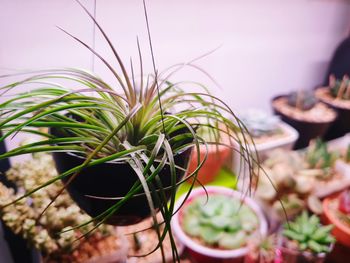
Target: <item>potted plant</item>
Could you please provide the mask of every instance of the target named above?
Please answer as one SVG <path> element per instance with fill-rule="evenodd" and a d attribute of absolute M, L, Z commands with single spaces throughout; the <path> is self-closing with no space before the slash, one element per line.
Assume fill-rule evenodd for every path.
<path fill-rule="evenodd" d="M 250 110 L 243 113 L 239 116 L 241 120 L 244 124 L 249 132 L 255 145 L 257 151 L 259 155 L 260 160 L 267 156 L 267 153 L 273 149 L 279 148 L 283 148 L 288 150 L 292 149 L 294 144 L 298 137 L 297 131 L 286 123 L 282 122 L 278 116 L 269 114 L 261 110 Z"/>
<path fill-rule="evenodd" d="M 267 238 L 257 239 L 253 239 L 248 242 L 249 252 L 246 257 L 244 262 L 247 263 L 271 263 L 275 262 L 276 250 L 275 252 L 277 245 L 277 235 L 273 234 L 266 237 Z"/>
<path fill-rule="evenodd" d="M 132 60 L 128 70 L 102 27 L 79 1 L 78 2 L 91 18 L 111 49 L 121 72 L 119 72 L 104 58 L 98 52 L 81 40 L 62 29 L 67 34 L 92 52 L 103 63 L 113 76 L 117 84 L 111 86 L 94 73 L 77 69 L 62 69 L 37 71 L 22 78 L 1 88 L 1 93 L 14 95 L 0 105 L 0 128 L 3 132 L 0 142 L 20 132 L 25 132 L 42 136 L 43 140 L 22 146 L 0 155 L 0 159 L 36 152 L 52 152 L 59 175 L 37 185 L 22 196 L 4 206 L 7 207 L 37 192 L 41 189 L 59 180 L 64 181 L 64 186 L 42 212 L 46 211 L 50 205 L 66 188 L 74 201 L 93 218 L 79 225 L 84 226 L 93 222 L 121 225 L 134 224 L 147 217 L 152 216 L 156 226 L 160 226 L 155 213 L 160 210 L 165 227 L 163 229 L 157 228 L 160 249 L 165 235 L 171 236 L 170 220 L 174 213 L 175 193 L 178 185 L 191 178 L 196 182 L 196 174 L 206 160 L 197 157 L 197 167 L 192 173 L 184 177 L 192 147 L 196 147 L 198 153 L 200 145 L 218 144 L 222 132 L 229 138 L 229 148 L 235 139 L 241 146 L 240 150 L 251 166 L 253 161 L 244 141 L 235 135 L 243 129 L 231 109 L 221 100 L 205 92 L 190 92 L 183 88 L 191 83 L 172 83 L 168 78 L 184 66 L 175 67 L 173 71 L 158 72 L 154 63 L 154 73 L 144 76 L 141 49 L 138 42 L 140 77 L 136 78 L 136 69 Z M 205 127 L 215 134 L 213 141 L 204 141 L 197 132 L 201 127 Z M 34 88 L 24 92 L 19 90 L 28 83 Z M 175 244 L 171 238 L 174 258 L 178 258 Z M 50 132 L 44 132 L 45 127 Z M 69 88 L 78 86 L 73 90 Z"/>
<path fill-rule="evenodd" d="M 334 75 L 330 75 L 329 79 L 329 83 L 328 87 L 321 87 L 316 90 L 316 94 L 317 98 L 327 105 L 332 108 L 337 112 L 338 116 L 328 131 L 325 135 L 326 140 L 337 138 L 342 136 L 349 132 L 350 132 L 350 126 L 349 122 L 350 116 L 350 83 L 349 78 L 346 74 L 342 79 L 336 79 Z"/>
<path fill-rule="evenodd" d="M 227 147 L 228 139 L 225 134 L 221 134 L 221 138 L 217 145 L 200 145 L 198 154 L 197 149 L 194 149 L 191 156 L 187 173 L 190 174 L 194 172 L 197 168 L 198 164 L 197 156 L 199 155 L 201 163 L 204 159 L 205 161 L 201 168 L 197 173 L 197 177 L 196 179 L 198 183 L 204 185 L 209 183 L 215 180 L 216 176 L 220 170 L 226 162 L 233 151 L 231 147 Z M 210 135 L 205 129 L 201 129 L 205 131 L 198 131 L 202 138 L 206 140 L 212 141 L 216 139 L 211 137 L 216 135 Z"/>
<path fill-rule="evenodd" d="M 79 209 L 75 203 L 70 199 L 68 193 L 64 192 L 48 210 L 44 215 L 39 216 L 43 209 L 52 199 L 62 186 L 61 182 L 58 181 L 34 194 L 30 197 L 3 209 L 0 216 L 6 226 L 26 241 L 29 247 L 34 247 L 39 252 L 40 258 L 40 262 L 51 263 L 61 262 L 68 263 L 118 262 L 126 261 L 128 245 L 124 236 L 119 233 L 111 226 L 103 225 L 99 227 L 92 235 L 83 237 L 80 244 L 73 242 L 77 240 L 84 234 L 89 232 L 95 225 L 87 226 L 67 232 L 72 226 L 81 223 L 79 222 L 89 220 L 89 216 Z M 35 154 L 34 158 L 21 163 L 14 164 L 8 171 L 6 175 L 10 181 L 15 183 L 21 191 L 30 189 L 35 185 L 45 181 L 57 175 L 51 155 L 45 154 Z M 0 205 L 2 206 L 12 200 L 15 200 L 21 194 L 15 194 L 12 189 L 0 183 Z"/>
<path fill-rule="evenodd" d="M 292 262 L 323 262 L 327 253 L 329 253 L 332 249 L 335 239 L 330 233 L 334 225 L 321 226 L 320 219 L 315 215 L 309 216 L 305 210 L 304 212 L 293 221 L 284 224 L 280 249 L 281 253 L 282 261 L 287 263 Z"/>
<path fill-rule="evenodd" d="M 324 216 L 325 222 L 333 224 L 334 226 L 332 233 L 339 242 L 347 247 L 350 247 L 350 193 L 349 189 L 347 189 L 339 194 L 339 195 L 327 198 L 323 202 L 323 206 Z"/>
<path fill-rule="evenodd" d="M 242 260 L 249 250 L 247 246 L 249 238 L 262 238 L 266 236 L 267 232 L 267 223 L 258 205 L 250 197 L 245 197 L 240 193 L 224 187 L 208 186 L 205 190 L 201 188 L 194 189 L 187 201 L 183 195 L 178 201 L 176 207 L 180 208 L 181 204 L 185 203 L 179 212 L 173 217 L 172 224 L 176 237 L 189 249 L 189 253 L 199 262 L 234 262 Z"/>
<path fill-rule="evenodd" d="M 125 236 L 129 245 L 127 263 L 162 263 L 162 257 L 160 249 L 153 253 L 149 253 L 156 247 L 158 243 L 157 236 L 157 229 L 153 222 L 151 218 L 149 218 L 137 224 L 123 227 L 118 227 L 118 233 Z M 166 237 L 163 243 L 165 254 L 166 262 L 172 262 L 172 256 L 171 243 L 169 237 Z M 185 247 L 174 237 L 174 239 L 178 252 L 182 257 L 182 253 Z M 157 214 L 160 221 L 161 219 L 161 215 Z"/>
<path fill-rule="evenodd" d="M 272 101 L 272 107 L 275 113 L 280 116 L 282 120 L 296 129 L 299 134 L 299 138 L 294 146 L 294 149 L 306 148 L 312 139 L 323 136 L 336 117 L 336 112 L 327 106 L 317 101 L 314 95 L 313 91 L 305 90 L 296 92 L 293 92 L 289 94 L 275 97 Z"/>

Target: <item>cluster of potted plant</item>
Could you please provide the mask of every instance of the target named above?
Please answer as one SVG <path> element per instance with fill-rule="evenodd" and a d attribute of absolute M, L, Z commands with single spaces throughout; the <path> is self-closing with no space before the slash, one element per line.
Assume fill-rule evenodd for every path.
<path fill-rule="evenodd" d="M 114 78 L 111 85 L 92 72 L 78 69 L 52 69 L 14 74 L 17 80 L 0 87 L 1 95 L 6 95 L 8 99 L 0 105 L 0 128 L 4 135 L 0 137 L 1 142 L 21 132 L 42 136 L 42 140 L 17 147 L 6 153 L 0 155 L 0 159 L 31 153 L 44 152 L 52 153 L 58 174 L 51 178 L 33 185 L 21 196 L 3 203 L 2 210 L 17 204 L 55 183 L 61 181 L 63 185 L 52 198 L 50 202 L 42 206 L 42 213 L 49 211 L 51 206 L 67 190 L 77 205 L 91 217 L 78 221 L 76 227 L 85 227 L 90 224 L 128 225 L 137 223 L 148 217 L 152 217 L 157 235 L 163 261 L 165 261 L 165 255 L 162 243 L 166 235 L 170 236 L 172 254 L 175 260 L 179 261 L 170 223 L 174 213 L 175 195 L 178 186 L 188 180 L 192 180 L 188 195 L 197 179 L 197 173 L 207 158 L 207 152 L 202 159 L 198 153 L 196 157 L 197 161 L 194 171 L 185 175 L 192 149 L 199 153 L 201 145 L 225 145 L 233 150 L 235 144 L 240 145 L 239 150 L 253 174 L 254 157 L 250 152 L 244 127 L 226 103 L 206 91 L 190 92 L 187 87 L 196 83 L 172 83 L 169 78 L 187 64 L 182 64 L 161 72 L 154 66 L 154 71 L 146 76 L 143 70 L 143 57 L 140 44 L 136 43 L 139 53 L 137 67 L 132 59 L 130 65 L 125 65 L 119 54 L 100 25 L 81 3 L 77 2 L 92 20 L 112 51 L 118 70 L 114 65 L 85 42 L 62 29 L 71 38 L 92 52 L 105 66 Z M 212 136 L 208 139 L 203 138 L 200 133 L 201 128 L 207 129 Z M 161 214 L 161 221 L 156 216 L 158 210 Z M 227 139 L 224 143 L 220 138 L 224 135 Z M 23 91 L 23 87 L 29 86 L 29 90 Z M 151 54 L 154 63 L 153 48 Z M 237 135 L 243 133 L 243 138 Z M 139 74 L 135 74 L 138 67 Z"/>
<path fill-rule="evenodd" d="M 261 203 L 269 212 L 269 217 L 272 222 L 283 220 L 286 216 L 290 218 L 299 213 L 307 207 L 315 213 L 322 214 L 322 205 L 319 199 L 342 190 L 349 186 L 350 182 L 349 174 L 340 170 L 337 165 L 337 161 L 341 158 L 339 152 L 330 150 L 326 144 L 320 140 L 316 140 L 312 145 L 304 151 L 289 151 L 277 150 L 270 153 L 269 158 L 264 161 L 261 166 L 263 172 L 259 179 L 254 183 L 257 187 L 256 196 Z"/>
<path fill-rule="evenodd" d="M 329 140 L 341 137 L 350 131 L 350 126 L 349 122 L 350 116 L 350 83 L 349 78 L 346 74 L 342 79 L 336 79 L 334 75 L 330 75 L 329 80 L 329 85 L 326 87 L 320 87 L 315 90 L 308 90 L 295 92 L 285 95 L 275 97 L 272 101 L 272 106 L 276 114 L 280 115 L 283 120 L 298 130 L 300 136 L 295 146 L 295 149 L 307 147 L 310 141 L 315 138 L 320 137 Z"/>
<path fill-rule="evenodd" d="M 2 221 L 15 233 L 21 235 L 24 239 L 28 241 L 28 245 L 35 248 L 40 252 L 43 262 L 99 262 L 122 261 L 126 259 L 127 253 L 127 247 L 124 236 L 118 236 L 116 231 L 112 226 L 102 225 L 97 228 L 92 235 L 84 237 L 84 235 L 90 232 L 95 225 L 85 226 L 79 229 L 72 229 L 73 226 L 82 222 L 89 220 L 89 216 L 85 213 L 72 201 L 67 193 L 63 193 L 47 211 L 41 215 L 41 213 L 45 207 L 53 198 L 62 186 L 61 182 L 56 182 L 34 194 L 32 196 L 5 208 L 1 212 Z M 7 172 L 8 179 L 15 183 L 19 187 L 20 191 L 27 191 L 34 186 L 57 176 L 51 156 L 46 154 L 36 154 L 33 159 L 13 165 L 11 169 Z M 12 190 L 0 183 L 0 205 L 2 206 L 16 199 L 21 194 L 17 194 Z M 74 242 L 81 239 L 80 243 Z"/>

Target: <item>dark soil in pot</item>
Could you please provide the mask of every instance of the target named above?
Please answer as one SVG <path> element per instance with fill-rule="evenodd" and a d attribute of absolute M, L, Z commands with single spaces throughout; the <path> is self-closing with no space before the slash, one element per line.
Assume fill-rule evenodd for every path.
<path fill-rule="evenodd" d="M 280 116 L 282 120 L 290 125 L 296 129 L 299 133 L 299 137 L 294 146 L 294 149 L 299 149 L 307 147 L 309 144 L 310 140 L 314 139 L 318 137 L 322 137 L 325 134 L 335 118 L 336 114 L 334 112 L 334 118 L 329 118 L 324 120 L 320 119 L 317 121 L 310 121 L 306 119 L 296 118 L 287 114 L 276 106 L 276 101 L 286 96 L 278 96 L 272 99 L 272 106 L 274 113 Z"/>

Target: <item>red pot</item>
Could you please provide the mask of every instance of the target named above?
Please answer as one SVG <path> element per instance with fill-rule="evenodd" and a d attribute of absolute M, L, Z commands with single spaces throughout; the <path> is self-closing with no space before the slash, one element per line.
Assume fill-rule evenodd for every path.
<path fill-rule="evenodd" d="M 197 180 L 202 184 L 206 184 L 213 181 L 218 173 L 230 154 L 231 151 L 229 147 L 222 146 L 208 145 L 208 153 L 207 158 L 203 165 L 198 172 L 197 176 Z M 188 170 L 188 174 L 192 173 L 196 169 L 198 165 L 197 155 L 197 151 L 195 147 L 191 156 Z M 206 148 L 204 145 L 200 145 L 200 161 L 204 160 L 206 152 Z"/>
<path fill-rule="evenodd" d="M 336 196 L 335 198 L 329 197 L 331 198 L 327 198 L 323 201 L 323 205 L 324 219 L 327 223 L 330 223 L 334 225 L 332 232 L 337 241 L 344 245 L 348 247 L 350 247 L 350 228 L 347 224 L 343 222 L 335 215 L 333 211 L 330 207 L 335 205 L 334 203 Z"/>

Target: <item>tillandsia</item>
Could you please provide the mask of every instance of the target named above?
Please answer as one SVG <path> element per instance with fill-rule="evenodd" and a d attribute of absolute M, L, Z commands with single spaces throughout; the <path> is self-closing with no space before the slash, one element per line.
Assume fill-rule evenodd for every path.
<path fill-rule="evenodd" d="M 331 246 L 335 241 L 334 237 L 331 235 L 331 231 L 334 225 L 321 226 L 319 217 L 315 215 L 309 216 L 305 210 L 300 216 L 299 216 L 292 222 L 285 223 L 284 228 L 283 235 L 291 242 L 296 242 L 293 244 L 285 244 L 292 249 L 296 245 L 296 249 L 303 251 L 308 251 L 312 253 L 325 253 L 330 252 Z"/>
<path fill-rule="evenodd" d="M 290 93 L 288 96 L 288 103 L 289 105 L 302 111 L 306 111 L 311 109 L 316 105 L 317 101 L 317 100 L 314 95 L 313 91 L 309 90 L 301 90 L 299 91 Z"/>
<path fill-rule="evenodd" d="M 40 141 L 20 146 L 0 155 L 0 159 L 31 153 L 43 152 L 58 153 L 69 153 L 81 158 L 82 162 L 50 179 L 37 185 L 15 200 L 3 205 L 3 209 L 20 201 L 59 180 L 65 180 L 64 186 L 43 210 L 43 214 L 63 191 L 72 186 L 72 182 L 77 179 L 84 180 L 80 175 L 89 168 L 108 163 L 127 165 L 134 173 L 135 180 L 122 196 L 107 196 L 103 194 L 104 188 L 99 195 L 84 195 L 83 198 L 89 198 L 95 202 L 103 200 L 107 200 L 114 203 L 97 216 L 67 230 L 71 230 L 98 222 L 91 230 L 106 222 L 137 197 L 144 196 L 155 225 L 165 224 L 163 228 L 157 227 L 159 243 L 153 251 L 160 248 L 164 259 L 162 242 L 168 233 L 171 241 L 174 261 L 180 261 L 171 229 L 170 221 L 174 212 L 175 194 L 178 186 L 189 178 L 193 179 L 187 196 L 191 193 L 198 171 L 205 161 L 198 156 L 196 169 L 184 178 L 177 178 L 178 171 L 185 171 L 187 167 L 180 167 L 174 160 L 182 153 L 195 147 L 198 153 L 200 144 L 222 144 L 219 139 L 223 133 L 229 139 L 226 146 L 239 151 L 250 171 L 250 176 L 254 176 L 253 163 L 257 161 L 249 151 L 247 133 L 244 126 L 227 104 L 220 99 L 208 93 L 205 86 L 192 82 L 171 83 L 170 77 L 185 66 L 196 67 L 196 60 L 171 67 L 160 73 L 155 65 L 145 1 L 143 3 L 154 72 L 146 75 L 143 69 L 143 58 L 140 45 L 137 40 L 139 76 L 136 80 L 135 66 L 132 60 L 128 69 L 103 29 L 93 16 L 80 2 L 76 1 L 92 20 L 114 54 L 119 71 L 92 47 L 80 39 L 62 29 L 62 31 L 93 53 L 106 67 L 113 76 L 116 83 L 111 85 L 92 72 L 70 68 L 36 71 L 2 76 L 3 79 L 16 77 L 21 79 L 0 88 L 1 96 L 9 99 L 0 104 L 0 128 L 3 133 L 0 142 L 21 132 L 42 136 Z M 204 140 L 197 131 L 204 128 L 216 135 L 213 140 Z M 161 171 L 167 171 L 168 185 L 163 185 Z M 191 92 L 186 90 L 192 86 L 202 88 L 203 92 Z M 100 183 L 108 177 L 101 171 Z M 128 174 L 116 174 L 115 178 L 128 177 Z M 162 219 L 157 220 L 156 211 L 161 211 Z M 29 87 L 28 91 L 20 90 Z M 243 138 L 237 135 L 243 133 Z"/>
<path fill-rule="evenodd" d="M 344 100 L 350 100 L 350 81 L 348 76 L 346 75 L 344 75 L 343 79 L 336 79 L 334 75 L 330 75 L 329 80 L 329 86 L 330 92 L 333 97 L 334 98 Z"/>

